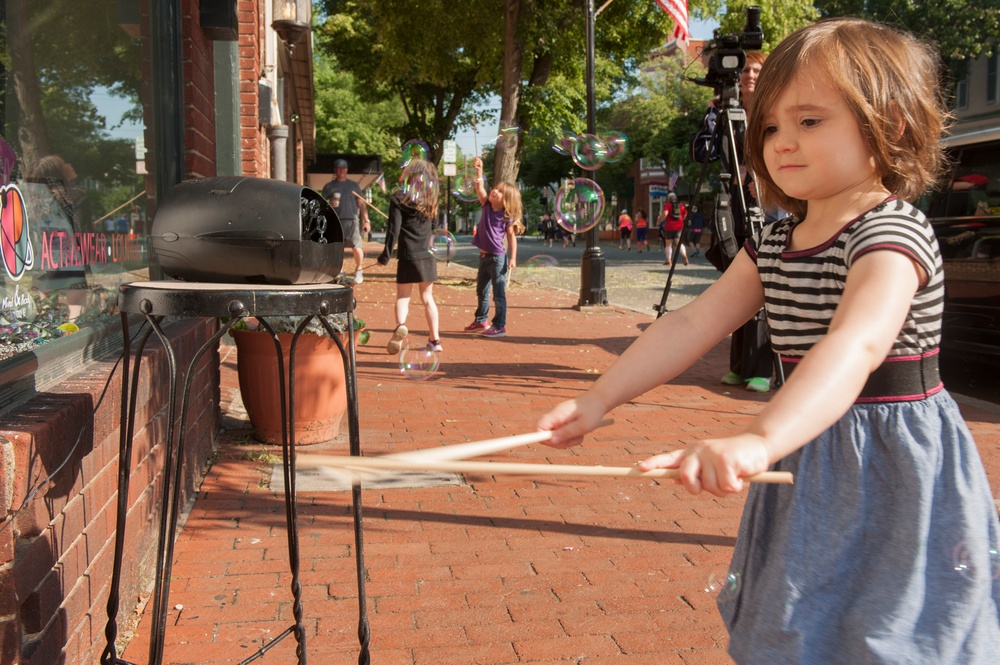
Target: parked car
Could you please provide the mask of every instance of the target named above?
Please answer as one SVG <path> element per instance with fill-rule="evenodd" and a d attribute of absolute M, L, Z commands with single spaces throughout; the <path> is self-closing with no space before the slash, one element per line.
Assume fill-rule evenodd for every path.
<path fill-rule="evenodd" d="M 1000 403 L 1000 261 L 1000 128 L 953 135 L 946 140 L 953 163 L 953 171 L 947 185 L 924 201 L 924 208 L 933 225 L 941 248 L 945 273 L 945 296 L 940 368 L 946 385 L 953 392 Z"/>

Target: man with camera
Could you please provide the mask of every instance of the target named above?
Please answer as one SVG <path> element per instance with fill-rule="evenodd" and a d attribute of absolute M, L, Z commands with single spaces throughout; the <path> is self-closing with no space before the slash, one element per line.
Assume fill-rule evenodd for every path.
<path fill-rule="evenodd" d="M 746 31 L 738 38 L 731 36 L 721 39 L 705 81 L 715 83 L 717 95 L 710 104 L 701 128 L 692 138 L 691 153 L 693 160 L 704 163 L 722 158 L 722 171 L 726 181 L 717 201 L 712 246 L 706 252 L 706 256 L 720 271 L 724 271 L 746 240 L 763 221 L 753 188 L 753 178 L 742 163 L 742 143 L 746 112 L 752 104 L 756 82 L 766 55 L 759 50 L 743 51 L 740 47 L 761 47 L 756 33 Z M 774 366 L 768 330 L 764 317 L 759 314 L 731 335 L 730 370 L 720 380 L 725 385 L 745 385 L 747 390 L 764 393 L 770 390 Z"/>

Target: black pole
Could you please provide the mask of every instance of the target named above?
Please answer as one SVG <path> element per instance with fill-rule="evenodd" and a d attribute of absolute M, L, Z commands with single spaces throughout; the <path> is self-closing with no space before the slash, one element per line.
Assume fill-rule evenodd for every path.
<path fill-rule="evenodd" d="M 605 258 L 598 243 L 599 225 L 595 226 L 586 232 L 587 247 L 583 253 L 581 261 L 581 289 L 578 307 L 598 305 L 606 305 L 608 301 L 605 285 Z M 596 134 L 595 88 L 595 43 L 594 32 L 595 16 L 594 0 L 587 0 L 586 23 L 586 93 L 587 115 L 587 133 L 592 135 Z"/>

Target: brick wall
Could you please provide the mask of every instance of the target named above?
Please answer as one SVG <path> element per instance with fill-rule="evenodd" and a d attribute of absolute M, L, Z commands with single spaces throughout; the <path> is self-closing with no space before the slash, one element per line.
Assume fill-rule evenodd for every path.
<path fill-rule="evenodd" d="M 259 124 L 258 83 L 262 68 L 264 48 L 264 29 L 265 11 L 264 0 L 238 0 L 239 40 L 238 45 L 240 80 L 239 86 L 240 96 L 240 110 L 242 169 L 243 175 L 255 177 L 270 177 L 269 144 L 266 135 L 266 129 Z"/>
<path fill-rule="evenodd" d="M 113 563 L 121 399 L 121 365 L 100 399 L 117 358 L 97 360 L 47 393 L 41 394 L 0 421 L 0 491 L 7 507 L 16 509 L 45 478 L 56 473 L 0 533 L 0 556 L 7 563 L 0 567 L 0 665 L 91 665 L 98 662 L 105 643 L 104 630 Z M 167 413 L 166 354 L 157 344 L 145 352 L 140 379 L 136 437 L 133 448 L 124 576 L 120 591 L 119 627 L 125 623 L 151 582 L 154 568 Z M 184 504 L 203 474 L 218 429 L 219 361 L 217 352 L 211 352 L 196 367 L 186 432 Z M 186 320 L 169 327 L 180 369 L 186 367 L 194 353 L 215 330 L 215 320 Z"/>
<path fill-rule="evenodd" d="M 200 27 L 200 14 L 199 3 L 192 0 L 184 0 L 182 14 L 183 53 L 182 62 L 184 89 L 185 159 L 185 171 L 188 178 L 216 176 L 215 149 L 216 143 L 213 41 L 204 34 Z"/>

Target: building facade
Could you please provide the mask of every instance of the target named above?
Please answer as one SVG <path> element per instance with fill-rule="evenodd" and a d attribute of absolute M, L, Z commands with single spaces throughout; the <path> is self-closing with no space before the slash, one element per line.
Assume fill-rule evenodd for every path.
<path fill-rule="evenodd" d="M 162 277 L 148 242 L 158 203 L 173 185 L 188 178 L 239 175 L 304 182 L 306 165 L 315 156 L 309 0 L 0 0 L 5 36 L 0 141 L 0 220 L 3 266 L 0 277 L 0 665 L 98 663 L 103 648 L 113 555 L 121 402 L 121 324 L 116 304 L 120 284 Z M 117 616 L 124 629 L 151 581 L 162 474 L 167 396 L 159 387 L 166 372 L 165 352 L 154 345 L 144 355 L 130 472 L 128 551 Z M 194 490 L 212 452 L 218 427 L 219 360 L 217 352 L 201 362 L 192 383 L 198 410 L 183 424 L 189 441 L 183 460 L 187 496 Z M 182 366 L 216 330 L 217 321 L 173 321 L 167 328 Z"/>

